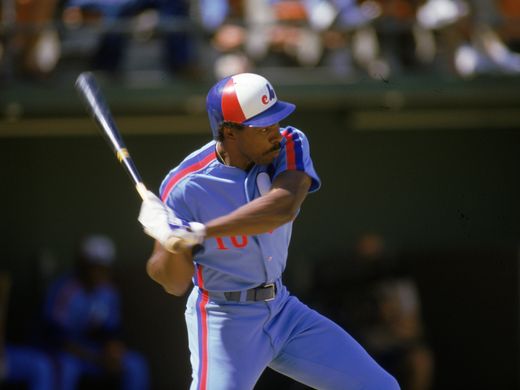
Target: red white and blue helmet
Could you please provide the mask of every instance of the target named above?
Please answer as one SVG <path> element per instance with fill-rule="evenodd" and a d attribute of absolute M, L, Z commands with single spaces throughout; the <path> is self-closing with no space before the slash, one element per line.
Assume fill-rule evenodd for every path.
<path fill-rule="evenodd" d="M 259 75 L 251 73 L 242 73 L 224 78 L 213 86 L 208 93 L 206 105 L 213 137 L 217 139 L 219 126 L 225 121 L 229 121 L 247 126 L 262 127 L 270 126 L 279 122 L 293 112 L 295 108 L 294 104 L 278 100 L 275 92 L 268 80 Z"/>

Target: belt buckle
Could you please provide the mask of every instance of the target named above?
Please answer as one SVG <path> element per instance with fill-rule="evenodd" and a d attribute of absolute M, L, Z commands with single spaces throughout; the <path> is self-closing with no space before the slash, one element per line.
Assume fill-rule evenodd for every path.
<path fill-rule="evenodd" d="M 275 285 L 274 283 L 265 284 L 265 285 L 261 287 L 265 288 L 263 289 L 272 288 L 272 297 L 263 300 L 266 301 L 271 301 L 275 299 Z"/>

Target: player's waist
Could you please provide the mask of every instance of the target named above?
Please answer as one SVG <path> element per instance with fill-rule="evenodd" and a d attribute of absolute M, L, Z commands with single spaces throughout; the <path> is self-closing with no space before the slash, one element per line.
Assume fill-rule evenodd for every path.
<path fill-rule="evenodd" d="M 282 285 L 281 278 L 278 278 L 276 281 L 264 283 L 248 289 L 227 291 L 210 291 L 199 288 L 200 292 L 207 295 L 214 300 L 224 302 L 266 302 L 274 300 L 279 292 L 281 291 Z"/>

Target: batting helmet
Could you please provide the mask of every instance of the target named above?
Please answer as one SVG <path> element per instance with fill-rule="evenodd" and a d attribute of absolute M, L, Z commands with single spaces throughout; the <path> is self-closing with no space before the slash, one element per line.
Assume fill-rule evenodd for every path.
<path fill-rule="evenodd" d="M 294 111 L 295 105 L 287 102 L 279 101 L 272 86 L 267 79 L 259 75 L 250 73 L 242 73 L 236 75 L 224 78 L 213 86 L 208 93 L 207 98 L 206 105 L 213 137 L 217 138 L 220 124 L 225 121 L 228 121 L 248 126 L 263 127 L 269 126 L 279 122 Z"/>

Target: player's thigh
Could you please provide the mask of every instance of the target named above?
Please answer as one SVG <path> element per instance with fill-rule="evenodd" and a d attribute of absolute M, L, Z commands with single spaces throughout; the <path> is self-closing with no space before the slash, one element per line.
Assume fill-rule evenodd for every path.
<path fill-rule="evenodd" d="M 262 307 L 231 306 L 224 310 L 208 302 L 204 307 L 199 300 L 192 306 L 189 301 L 185 315 L 187 324 L 192 372 L 192 389 L 205 388 L 209 390 L 243 390 L 252 389 L 270 360 L 272 359 L 273 353 L 269 338 L 262 329 L 268 312 Z"/>
<path fill-rule="evenodd" d="M 309 386 L 319 389 L 374 390 L 398 390 L 399 386 L 394 378 L 378 365 L 372 357 L 365 351 L 363 347 L 344 330 L 332 321 L 295 300 L 292 304 L 298 306 L 297 310 L 304 312 L 292 336 L 269 366 L 273 369 Z"/>

